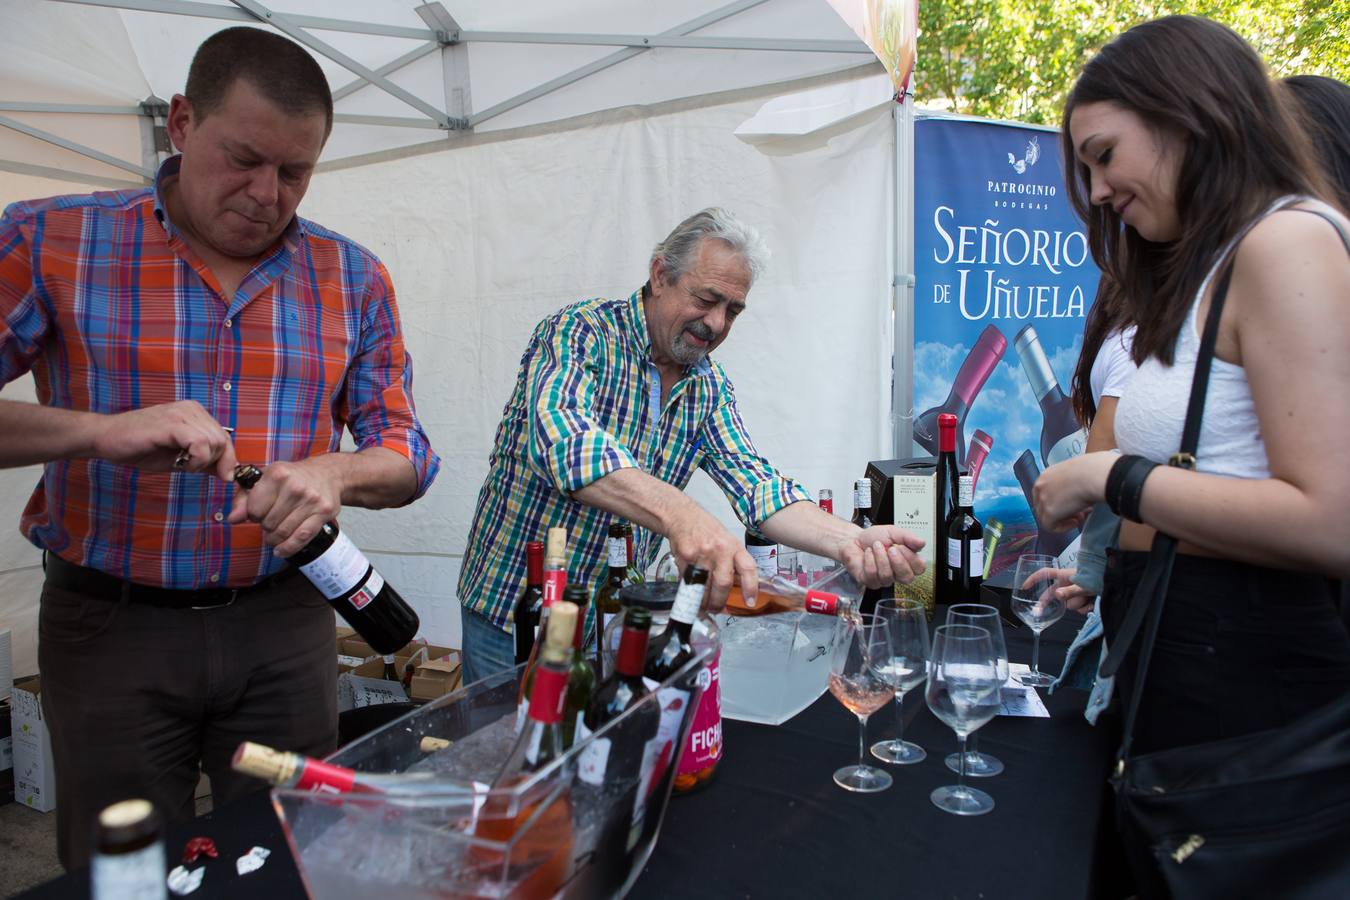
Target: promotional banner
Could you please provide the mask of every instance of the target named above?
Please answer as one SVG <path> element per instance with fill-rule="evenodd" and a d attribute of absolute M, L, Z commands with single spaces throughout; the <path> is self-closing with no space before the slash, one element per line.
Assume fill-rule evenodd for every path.
<path fill-rule="evenodd" d="M 874 53 L 884 66 L 897 94 L 902 91 L 913 69 L 916 58 L 917 22 L 917 0 L 829 0 L 830 5 Z"/>
<path fill-rule="evenodd" d="M 1076 564 L 1078 532 L 1054 533 L 1038 528 L 1030 506 L 1031 487 L 1043 469 L 1083 451 L 1086 436 L 1074 417 L 1069 392 L 1082 340 L 1084 318 L 1093 301 L 1099 273 L 1091 259 L 1083 227 L 1072 211 L 1065 192 L 1058 132 L 990 122 L 932 118 L 915 122 L 915 244 L 914 455 L 937 455 L 937 415 L 947 411 L 958 416 L 958 465 L 975 476 L 975 510 L 986 531 L 986 578 L 1015 563 L 1018 554 L 1037 552 L 1056 556 L 1065 567 Z"/>

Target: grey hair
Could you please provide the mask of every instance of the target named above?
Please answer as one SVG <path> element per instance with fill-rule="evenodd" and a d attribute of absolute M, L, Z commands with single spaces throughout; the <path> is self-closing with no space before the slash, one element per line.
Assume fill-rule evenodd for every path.
<path fill-rule="evenodd" d="M 683 221 L 662 241 L 653 248 L 651 261 L 662 260 L 672 281 L 676 280 L 686 273 L 691 266 L 700 241 L 709 238 L 720 240 L 741 256 L 749 267 L 752 285 L 765 270 L 770 254 L 767 246 L 756 229 L 743 223 L 724 208 L 710 207 L 693 214 Z"/>

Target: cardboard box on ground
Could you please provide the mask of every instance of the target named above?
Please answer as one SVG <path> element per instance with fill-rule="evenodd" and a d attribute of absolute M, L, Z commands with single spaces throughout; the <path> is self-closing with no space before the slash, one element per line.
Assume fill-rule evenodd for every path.
<path fill-rule="evenodd" d="M 49 811 L 55 808 L 55 778 L 50 735 L 44 719 L 40 699 L 40 678 L 33 677 L 15 682 L 12 697 L 12 752 L 14 769 L 15 799 L 39 811 Z"/>
<path fill-rule="evenodd" d="M 433 700 L 458 688 L 462 679 L 460 650 L 415 640 L 396 652 L 394 666 L 400 680 L 409 661 L 415 666 L 409 690 L 405 691 L 401 683 L 387 680 L 383 677 L 384 665 L 383 657 L 375 651 L 351 629 L 339 626 L 335 635 L 338 671 L 338 710 L 343 711 L 362 706 L 393 702 Z"/>

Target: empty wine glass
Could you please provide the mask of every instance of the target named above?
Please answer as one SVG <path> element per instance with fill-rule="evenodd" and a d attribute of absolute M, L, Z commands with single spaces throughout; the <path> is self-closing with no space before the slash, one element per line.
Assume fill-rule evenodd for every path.
<path fill-rule="evenodd" d="M 1055 593 L 1055 558 L 1047 555 L 1026 554 L 1019 557 L 1016 567 L 1011 600 L 1013 612 L 1033 630 L 1033 656 L 1030 671 L 1018 677 L 1021 684 L 1032 687 L 1044 687 L 1052 683 L 1054 678 L 1039 671 L 1039 643 L 1041 632 L 1061 618 L 1065 612 L 1065 603 Z"/>
<path fill-rule="evenodd" d="M 859 763 L 841 768 L 834 773 L 834 781 L 843 788 L 858 792 L 874 792 L 886 789 L 892 784 L 891 775 L 865 764 L 866 723 L 869 716 L 890 701 L 894 694 L 893 688 L 878 675 L 878 670 L 891 656 L 888 633 L 885 625 L 875 614 L 862 614 L 855 617 L 840 617 L 837 622 L 829 683 L 830 692 L 859 719 Z"/>
<path fill-rule="evenodd" d="M 889 655 L 878 669 L 878 675 L 893 688 L 896 702 L 896 738 L 872 744 L 871 751 L 873 756 L 885 762 L 902 765 L 917 763 L 926 758 L 926 752 L 917 744 L 903 740 L 903 696 L 926 680 L 930 641 L 925 607 L 920 601 L 909 599 L 885 599 L 878 602 L 875 614 L 885 626 L 890 638 Z"/>
<path fill-rule="evenodd" d="M 972 625 L 984 628 L 989 631 L 1000 683 L 1000 690 L 1009 677 L 1009 667 L 1005 640 L 998 610 L 986 604 L 962 603 L 951 606 L 948 611 L 946 624 Z M 965 755 L 966 775 L 973 777 L 991 777 L 1004 771 L 1004 765 L 998 758 L 977 749 L 977 734 L 970 734 Z M 959 771 L 960 761 L 957 753 L 951 753 L 945 759 L 946 766 L 954 772 Z"/>
<path fill-rule="evenodd" d="M 971 625 L 942 625 L 935 631 L 926 694 L 927 704 L 936 716 L 953 729 L 960 741 L 958 779 L 957 785 L 936 788 L 930 795 L 932 802 L 942 810 L 959 815 L 978 815 L 992 811 L 995 802 L 986 792 L 965 786 L 965 742 L 968 735 L 993 718 L 999 708 L 1001 684 L 988 630 Z"/>

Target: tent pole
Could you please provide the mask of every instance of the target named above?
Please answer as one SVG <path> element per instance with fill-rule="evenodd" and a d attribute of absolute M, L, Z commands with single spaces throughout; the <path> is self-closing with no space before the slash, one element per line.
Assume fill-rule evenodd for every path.
<path fill-rule="evenodd" d="M 892 288 L 894 319 L 893 335 L 891 419 L 892 429 L 892 452 L 894 459 L 911 456 L 913 413 L 914 269 L 914 105 L 912 92 L 906 89 L 894 109 L 895 135 L 895 218 L 893 232 L 895 240 Z"/>

